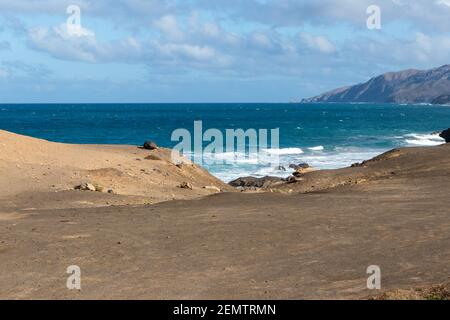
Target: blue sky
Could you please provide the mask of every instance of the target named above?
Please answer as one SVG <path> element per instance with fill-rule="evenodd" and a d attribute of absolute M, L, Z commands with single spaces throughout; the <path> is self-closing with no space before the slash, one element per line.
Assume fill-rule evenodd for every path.
<path fill-rule="evenodd" d="M 160 0 L 69 0 L 0 0 L 0 103 L 117 102 L 285 102 L 298 100 L 338 87 L 364 81 L 380 73 L 410 68 L 426 69 L 450 63 L 450 0 L 369 0 L 304 0 Z M 81 30 L 76 34 L 69 33 L 66 23 L 69 16 L 66 12 L 68 5 L 78 5 L 81 10 Z M 366 25 L 368 6 L 375 4 L 381 8 L 382 29 L 370 31 Z"/>

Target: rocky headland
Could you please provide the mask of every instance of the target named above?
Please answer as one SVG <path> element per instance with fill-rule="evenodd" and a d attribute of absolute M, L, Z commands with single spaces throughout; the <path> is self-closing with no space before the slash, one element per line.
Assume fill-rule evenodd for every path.
<path fill-rule="evenodd" d="M 373 78 L 364 83 L 344 87 L 327 92 L 311 98 L 303 99 L 303 103 L 345 102 L 346 103 L 409 103 L 450 104 L 450 65 L 444 65 L 440 67 L 428 70 L 418 70 L 412 69 L 396 72 L 390 72 Z"/>

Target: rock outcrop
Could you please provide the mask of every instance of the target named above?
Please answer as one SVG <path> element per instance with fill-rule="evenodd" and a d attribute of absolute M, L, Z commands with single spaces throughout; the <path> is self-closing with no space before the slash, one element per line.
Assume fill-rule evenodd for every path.
<path fill-rule="evenodd" d="M 275 177 L 268 176 L 260 178 L 252 177 L 242 177 L 232 181 L 228 184 L 234 187 L 251 188 L 267 188 L 271 186 L 283 183 L 287 180 L 284 179 L 279 177 Z"/>
<path fill-rule="evenodd" d="M 310 168 L 309 164 L 305 163 L 300 163 L 302 164 L 293 164 L 289 165 L 289 168 L 293 169 L 297 171 L 297 170 Z"/>
<path fill-rule="evenodd" d="M 149 150 L 154 150 L 158 149 L 158 147 L 156 143 L 152 141 L 146 141 L 145 143 L 144 141 L 143 147 L 144 149 Z"/>
<path fill-rule="evenodd" d="M 450 143 L 450 128 L 448 129 L 443 131 L 440 135 L 441 138 L 445 139 L 446 143 Z"/>
<path fill-rule="evenodd" d="M 193 190 L 193 185 L 189 182 L 182 182 L 179 187 L 182 189 L 186 189 Z"/>
<path fill-rule="evenodd" d="M 302 168 L 298 168 L 292 175 L 295 177 L 300 177 L 307 173 L 315 171 L 318 171 L 314 168 L 309 166 L 308 167 Z"/>
<path fill-rule="evenodd" d="M 87 191 L 91 191 L 93 192 L 98 191 L 96 186 L 90 183 L 82 183 L 82 184 L 75 187 L 75 190 Z"/>

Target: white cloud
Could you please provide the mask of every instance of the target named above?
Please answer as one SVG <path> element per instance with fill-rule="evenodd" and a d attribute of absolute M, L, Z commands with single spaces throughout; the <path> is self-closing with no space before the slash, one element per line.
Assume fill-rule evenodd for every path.
<path fill-rule="evenodd" d="M 155 43 L 155 47 L 158 49 L 159 53 L 166 57 L 171 56 L 175 56 L 179 55 L 196 60 L 202 61 L 203 60 L 207 61 L 216 58 L 216 53 L 214 49 L 206 46 L 203 47 L 194 45 L 184 44 L 179 44 L 169 43 L 167 44 Z"/>
<path fill-rule="evenodd" d="M 369 32 L 366 27 L 366 8 L 374 1 L 334 0 L 307 1 L 303 0 L 242 0 L 238 1 L 220 0 L 165 1 L 151 0 L 118 0 L 113 3 L 105 0 L 80 0 L 83 22 L 93 19 L 104 24 L 101 33 L 83 28 L 73 36 L 64 25 L 54 27 L 44 26 L 32 28 L 27 32 L 29 47 L 58 59 L 96 63 L 120 63 L 139 64 L 154 73 L 176 75 L 208 73 L 208 77 L 227 77 L 233 79 L 260 79 L 274 77 L 315 77 L 325 82 L 325 72 L 339 85 L 349 83 L 380 71 L 395 70 L 406 67 L 431 67 L 448 60 L 450 45 L 446 34 L 439 30 L 450 25 L 448 17 L 450 10 L 445 3 L 450 0 L 433 1 L 381 0 L 377 3 L 382 9 L 383 23 L 401 22 L 401 29 L 383 27 L 381 32 Z M 0 17 L 6 12 L 16 13 L 29 24 L 28 15 L 42 13 L 58 16 L 63 22 L 66 18 L 65 7 L 69 1 L 31 0 L 0 1 Z M 104 40 L 100 35 L 107 32 L 107 26 L 117 29 L 118 40 Z M 354 35 L 340 38 L 341 32 L 355 29 Z M 39 22 L 46 21 L 43 17 Z"/>
<path fill-rule="evenodd" d="M 171 38 L 173 40 L 179 41 L 183 39 L 184 35 L 182 31 L 180 30 L 176 17 L 173 15 L 166 15 L 159 19 L 154 22 L 154 25 L 167 36 Z"/>
<path fill-rule="evenodd" d="M 407 60 L 411 55 L 415 56 L 417 60 L 421 62 L 428 63 L 437 63 L 441 64 L 448 63 L 448 52 L 450 52 L 450 36 L 430 36 L 420 32 L 416 34 L 415 41 L 408 44 L 405 49 L 404 56 Z"/>
<path fill-rule="evenodd" d="M 176 21 L 170 17 L 166 17 L 158 24 L 163 30 L 164 39 L 140 39 L 131 37 L 115 41 L 101 42 L 93 31 L 83 28 L 77 33 L 70 32 L 65 24 L 55 27 L 37 27 L 30 30 L 28 36 L 29 45 L 35 49 L 49 54 L 53 57 L 64 60 L 72 60 L 93 63 L 107 63 L 111 62 L 164 64 L 168 62 L 188 66 L 190 62 L 197 63 L 224 65 L 227 59 L 216 52 L 214 48 L 205 44 L 201 45 L 182 41 L 174 32 L 178 30 Z M 177 36 L 177 42 L 173 37 Z"/>
<path fill-rule="evenodd" d="M 309 49 L 321 52 L 322 53 L 328 54 L 336 52 L 336 48 L 333 43 L 332 43 L 324 36 L 317 36 L 302 32 L 299 36 L 303 44 L 307 46 Z"/>
<path fill-rule="evenodd" d="M 47 52 L 54 57 L 62 59 L 77 60 L 89 62 L 93 62 L 97 61 L 98 49 L 99 49 L 96 38 L 95 33 L 86 29 L 80 29 L 83 31 L 75 35 L 69 31 L 66 24 L 62 24 L 59 26 L 50 28 L 44 27 L 38 27 L 30 29 L 28 36 L 28 40 L 31 46 L 36 49 Z"/>
<path fill-rule="evenodd" d="M 444 5 L 450 7 L 450 0 L 439 0 L 435 2 L 437 3 L 436 4 L 440 5 Z"/>
<path fill-rule="evenodd" d="M 367 17 L 366 10 L 369 5 L 376 4 L 382 8 L 383 23 L 400 22 L 410 22 L 425 29 L 448 30 L 450 23 L 448 16 L 450 12 L 449 0 L 379 0 L 375 2 L 371 0 L 314 0 L 242 0 L 238 1 L 220 0 L 194 0 L 188 1 L 166 0 L 116 0 L 112 2 L 108 0 L 79 0 L 75 3 L 81 7 L 83 15 L 103 18 L 117 22 L 125 26 L 131 26 L 145 30 L 149 25 L 149 21 L 166 16 L 183 16 L 186 12 L 201 11 L 210 14 L 218 13 L 236 22 L 256 22 L 271 26 L 303 26 L 307 24 L 319 24 L 329 26 L 345 23 L 360 29 L 364 28 Z M 0 14 L 35 14 L 65 15 L 65 10 L 68 5 L 73 4 L 73 0 L 0 0 Z"/>
<path fill-rule="evenodd" d="M 270 38 L 266 35 L 262 33 L 256 32 L 257 33 L 253 33 L 251 36 L 252 41 L 257 45 L 264 48 L 272 48 L 273 46 L 273 44 Z"/>

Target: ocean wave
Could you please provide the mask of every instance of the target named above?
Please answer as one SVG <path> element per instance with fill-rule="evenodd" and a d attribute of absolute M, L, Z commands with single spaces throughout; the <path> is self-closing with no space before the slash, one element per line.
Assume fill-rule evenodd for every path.
<path fill-rule="evenodd" d="M 290 171 L 286 171 L 278 169 L 280 168 L 270 167 L 264 167 L 257 170 L 255 170 L 253 174 L 253 176 L 258 177 L 273 176 L 280 177 L 284 178 L 290 175 L 292 170 Z"/>
<path fill-rule="evenodd" d="M 260 161 L 243 163 L 237 162 L 233 164 L 222 166 L 217 166 L 213 165 L 208 168 L 216 176 L 224 181 L 228 182 L 237 178 L 245 176 L 253 176 L 257 177 L 272 176 L 276 176 L 286 178 L 294 171 L 288 166 L 294 164 L 307 163 L 311 166 L 318 169 L 333 169 L 347 167 L 354 163 L 370 159 L 388 150 L 386 149 L 372 149 L 353 147 L 336 147 L 333 151 L 313 152 L 282 154 L 279 155 L 279 165 L 287 170 L 281 170 L 278 166 L 265 164 Z M 232 153 L 225 156 L 230 157 Z M 259 158 L 257 159 L 261 160 L 261 153 Z M 292 149 L 299 149 L 297 148 L 289 148 Z"/>
<path fill-rule="evenodd" d="M 404 136 L 405 140 L 406 143 L 410 145 L 423 146 L 433 146 L 440 145 L 446 142 L 445 141 L 445 140 L 438 135 L 440 134 L 420 134 L 414 133 L 412 134 L 408 134 Z"/>
<path fill-rule="evenodd" d="M 289 155 L 302 154 L 305 152 L 300 148 L 283 148 L 279 149 L 264 149 L 261 151 L 268 153 L 268 154 L 279 155 Z"/>
<path fill-rule="evenodd" d="M 231 164 L 231 163 L 238 164 L 258 164 L 261 158 L 258 154 L 254 153 L 248 154 L 250 153 L 234 152 L 224 152 L 222 153 L 203 153 L 202 157 L 205 162 L 213 163 L 218 161 L 225 162 Z M 193 154 L 189 154 L 190 158 L 198 161 L 200 156 Z"/>
<path fill-rule="evenodd" d="M 314 147 L 308 148 L 308 150 L 315 151 L 323 151 L 324 149 L 324 147 L 322 146 L 318 146 Z"/>
<path fill-rule="evenodd" d="M 355 163 L 370 159 L 386 151 L 387 150 L 375 150 L 365 149 L 351 148 L 347 149 L 343 147 L 340 151 L 334 152 L 321 153 L 320 155 L 310 154 L 305 155 L 300 158 L 301 162 L 305 162 L 314 167 L 318 169 L 334 169 L 347 167 L 354 163 Z"/>
<path fill-rule="evenodd" d="M 262 149 L 257 152 L 252 153 L 234 152 L 226 152 L 215 154 L 203 154 L 204 165 L 211 173 L 224 181 L 229 182 L 239 177 L 250 176 L 258 177 L 271 176 L 281 177 L 285 178 L 292 174 L 292 169 L 288 167 L 292 164 L 308 163 L 311 166 L 318 169 L 334 169 L 348 167 L 352 164 L 361 162 L 375 157 L 384 152 L 388 151 L 392 147 L 378 148 L 371 148 L 356 146 L 345 146 L 325 147 L 321 145 L 302 148 L 296 147 L 273 149 Z M 398 145 L 437 145 L 445 142 L 436 134 L 424 134 L 413 133 L 401 136 L 389 137 L 390 139 L 399 140 Z M 214 163 L 215 160 L 222 160 L 224 164 L 218 163 Z M 272 161 L 275 156 L 276 163 Z"/>

